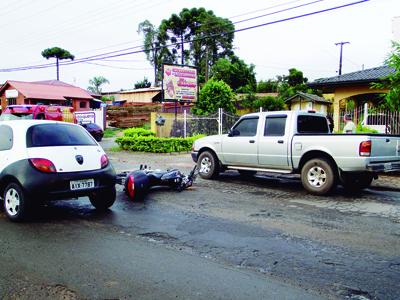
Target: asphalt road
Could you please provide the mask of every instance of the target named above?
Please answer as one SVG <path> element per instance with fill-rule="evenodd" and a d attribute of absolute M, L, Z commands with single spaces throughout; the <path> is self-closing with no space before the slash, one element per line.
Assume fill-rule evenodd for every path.
<path fill-rule="evenodd" d="M 197 180 L 192 188 L 180 193 L 164 189 L 154 189 L 143 202 L 132 203 L 119 188 L 117 201 L 109 212 L 100 214 L 93 209 L 87 199 L 51 203 L 42 210 L 37 212 L 32 222 L 21 224 L 10 223 L 0 211 L 0 243 L 1 247 L 0 298 L 13 299 L 68 299 L 91 298 L 102 299 L 127 298 L 152 299 L 156 298 L 233 299 L 298 299 L 329 298 L 352 299 L 400 299 L 400 191 L 373 188 L 356 195 L 345 195 L 340 187 L 330 197 L 317 197 L 306 194 L 297 178 L 281 178 L 260 174 L 252 178 L 245 178 L 232 171 L 222 175 L 218 181 Z M 176 167 L 187 172 L 193 165 L 188 154 L 170 155 L 137 154 L 110 152 L 110 158 L 117 170 L 135 169 L 140 164 L 147 164 L 155 168 L 167 168 Z M 113 145 L 106 140 L 102 146 L 108 148 Z"/>

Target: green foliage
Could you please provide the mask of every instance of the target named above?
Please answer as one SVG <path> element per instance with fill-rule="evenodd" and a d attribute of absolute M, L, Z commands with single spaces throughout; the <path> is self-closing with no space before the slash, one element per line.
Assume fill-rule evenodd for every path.
<path fill-rule="evenodd" d="M 240 104 L 245 108 L 251 109 L 253 111 L 257 111 L 261 106 L 264 112 L 265 111 L 273 111 L 282 110 L 285 108 L 285 104 L 283 100 L 281 98 L 277 97 L 270 96 L 258 97 L 254 94 L 253 93 L 249 93 L 241 102 Z"/>
<path fill-rule="evenodd" d="M 347 111 L 351 111 L 355 109 L 356 105 L 355 101 L 351 99 L 347 101 L 346 109 Z"/>
<path fill-rule="evenodd" d="M 279 97 L 284 101 L 294 95 L 299 91 L 311 94 L 321 95 L 322 94 L 318 91 L 308 88 L 307 84 L 308 80 L 306 77 L 304 77 L 302 72 L 292 67 L 289 71 L 289 75 L 285 76 L 285 75 L 281 77 L 281 81 L 278 88 Z"/>
<path fill-rule="evenodd" d="M 151 136 L 155 136 L 155 134 L 153 131 L 146 129 L 138 127 L 136 128 L 129 128 L 124 130 L 123 132 L 125 137 L 134 137 L 141 136 L 146 137 Z"/>
<path fill-rule="evenodd" d="M 269 96 L 264 96 L 266 97 L 261 97 L 256 99 L 253 103 L 253 109 L 258 109 L 256 108 L 262 107 L 264 112 L 265 111 L 273 111 L 282 110 L 285 108 L 285 104 L 283 100 L 281 98 L 277 97 Z"/>
<path fill-rule="evenodd" d="M 377 130 L 373 129 L 370 128 L 366 126 L 362 126 L 361 123 L 359 123 L 356 128 L 356 133 L 380 133 Z"/>
<path fill-rule="evenodd" d="M 204 115 L 217 112 L 218 108 L 222 108 L 226 111 L 233 113 L 237 110 L 236 109 L 232 101 L 234 98 L 234 94 L 231 88 L 222 80 L 218 80 L 210 79 L 203 87 L 200 92 L 198 101 L 193 109 L 193 113 L 200 115 Z"/>
<path fill-rule="evenodd" d="M 51 47 L 53 48 L 48 48 L 42 51 L 42 56 L 47 59 L 52 58 L 56 58 L 60 60 L 65 59 L 69 59 L 74 60 L 74 55 L 73 55 L 68 51 L 64 49 L 57 47 Z"/>
<path fill-rule="evenodd" d="M 270 79 L 266 81 L 261 81 L 257 83 L 257 86 L 256 91 L 259 93 L 273 93 L 278 92 L 279 81 Z"/>
<path fill-rule="evenodd" d="M 114 102 L 115 100 L 115 96 L 102 96 L 101 99 L 104 103 L 105 102 L 109 101 Z"/>
<path fill-rule="evenodd" d="M 104 77 L 102 76 L 96 76 L 89 80 L 89 86 L 87 89 L 92 92 L 101 96 L 102 90 L 101 86 L 110 82 Z"/>
<path fill-rule="evenodd" d="M 48 48 L 42 51 L 41 53 L 43 57 L 47 59 L 52 58 L 56 58 L 56 66 L 57 76 L 57 80 L 59 80 L 59 60 L 69 59 L 74 60 L 74 55 L 73 55 L 68 51 L 64 49 L 57 47 L 51 47 L 53 48 Z"/>
<path fill-rule="evenodd" d="M 161 153 L 182 152 L 186 152 L 191 150 L 193 142 L 197 139 L 204 136 L 202 135 L 192 136 L 194 137 L 182 138 L 159 138 L 152 136 L 125 136 L 117 138 L 116 141 L 121 149 L 126 150 L 144 152 Z"/>
<path fill-rule="evenodd" d="M 151 86 L 151 82 L 148 81 L 147 77 L 143 77 L 145 78 L 141 81 L 137 81 L 134 85 L 135 89 L 145 88 L 149 88 Z"/>
<path fill-rule="evenodd" d="M 220 58 L 213 66 L 211 70 L 211 74 L 214 79 L 218 80 L 222 80 L 228 84 L 235 92 L 246 92 L 250 91 L 252 92 L 256 91 L 256 85 L 257 87 L 254 68 L 256 67 L 252 64 L 248 65 L 243 61 L 236 56 L 232 56 L 229 58 Z"/>
<path fill-rule="evenodd" d="M 381 89 L 389 89 L 388 93 L 384 96 L 387 108 L 392 111 L 399 110 L 400 106 L 400 43 L 396 42 L 392 42 L 392 51 L 389 55 L 385 61 L 385 65 L 392 67 L 395 71 L 386 77 L 382 78 L 381 82 L 372 84 L 372 88 Z"/>

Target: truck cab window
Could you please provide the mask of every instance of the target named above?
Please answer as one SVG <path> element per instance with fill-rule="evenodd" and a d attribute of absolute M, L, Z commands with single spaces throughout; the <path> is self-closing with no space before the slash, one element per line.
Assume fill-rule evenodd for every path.
<path fill-rule="evenodd" d="M 264 131 L 264 136 L 284 136 L 285 134 L 285 129 L 287 116 L 276 116 L 278 117 L 272 116 L 268 116 L 270 117 L 266 117 L 266 119 Z"/>
<path fill-rule="evenodd" d="M 234 136 L 255 136 L 257 132 L 258 118 L 259 117 L 255 118 L 246 118 L 241 120 L 233 129 L 234 133 L 235 132 Z"/>

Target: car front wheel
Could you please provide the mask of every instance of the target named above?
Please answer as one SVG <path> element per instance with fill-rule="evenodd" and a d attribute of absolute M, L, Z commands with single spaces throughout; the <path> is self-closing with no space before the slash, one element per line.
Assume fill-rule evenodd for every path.
<path fill-rule="evenodd" d="M 30 201 L 29 199 L 19 184 L 15 183 L 11 183 L 7 185 L 7 186 L 4 192 L 4 209 L 7 216 L 11 221 L 20 221 L 24 220 L 27 216 L 29 212 Z"/>
<path fill-rule="evenodd" d="M 92 205 L 98 210 L 104 211 L 113 205 L 116 199 L 116 191 L 115 187 L 113 187 L 108 189 L 100 191 L 97 191 L 90 195 L 89 198 Z"/>

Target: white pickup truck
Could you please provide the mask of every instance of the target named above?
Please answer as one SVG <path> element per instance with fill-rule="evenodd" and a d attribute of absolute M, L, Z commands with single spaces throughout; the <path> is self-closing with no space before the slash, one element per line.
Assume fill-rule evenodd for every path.
<path fill-rule="evenodd" d="M 241 117 L 227 134 L 203 137 L 194 142 L 191 155 L 193 160 L 197 163 L 200 176 L 205 179 L 214 178 L 227 169 L 235 169 L 246 175 L 252 175 L 259 171 L 287 174 L 300 174 L 302 183 L 305 189 L 313 194 L 320 195 L 327 194 L 339 183 L 349 190 L 358 190 L 368 187 L 379 172 L 400 171 L 400 136 L 377 134 L 330 134 L 326 117 L 322 114 L 309 111 L 277 111 L 275 112 L 264 112 L 248 114 Z"/>

